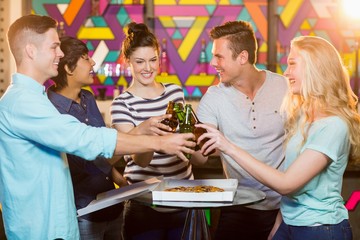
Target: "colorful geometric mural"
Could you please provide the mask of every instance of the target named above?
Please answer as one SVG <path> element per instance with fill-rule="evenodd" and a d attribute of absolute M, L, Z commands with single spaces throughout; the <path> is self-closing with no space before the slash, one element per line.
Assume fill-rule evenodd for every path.
<path fill-rule="evenodd" d="M 163 82 L 172 82 L 183 86 L 184 92 L 187 97 L 200 98 L 206 91 L 208 87 L 218 82 L 215 71 L 208 65 L 208 75 L 200 75 L 198 63 L 201 49 L 201 41 L 205 39 L 206 45 L 207 64 L 211 59 L 211 52 L 212 44 L 208 35 L 211 28 L 230 20 L 245 20 L 251 22 L 255 30 L 259 45 L 258 60 L 257 66 L 264 69 L 267 65 L 268 38 L 267 13 L 267 0 L 154 0 L 154 31 L 160 42 L 163 38 L 167 40 L 167 50 L 170 63 L 168 76 L 158 76 L 157 80 Z M 101 70 L 105 67 L 117 68 L 122 62 L 120 55 L 120 46 L 124 37 L 123 28 L 129 21 L 144 22 L 145 11 L 144 0 L 138 1 L 136 5 L 132 0 L 79 0 L 75 1 L 65 0 L 32 0 L 33 13 L 49 15 L 62 22 L 67 35 L 71 35 L 79 38 L 86 42 L 96 63 L 95 70 L 99 70 L 95 83 L 90 87 L 96 95 L 98 87 L 107 87 L 107 97 L 111 97 L 114 88 L 122 89 L 127 87 L 131 80 L 123 69 L 119 73 L 105 74 Z M 342 54 L 345 62 L 349 65 L 350 74 L 353 74 L 355 57 L 354 51 L 355 37 L 341 25 L 338 2 L 331 0 L 277 0 L 278 9 L 277 72 L 282 73 L 286 67 L 286 58 L 289 48 L 290 40 L 294 37 L 300 35 L 315 35 L 323 37 L 332 42 Z"/>

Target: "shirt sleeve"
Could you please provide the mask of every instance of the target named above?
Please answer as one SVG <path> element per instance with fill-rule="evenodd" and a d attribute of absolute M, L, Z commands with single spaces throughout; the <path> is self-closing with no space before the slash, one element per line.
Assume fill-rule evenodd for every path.
<path fill-rule="evenodd" d="M 102 156 L 106 158 L 111 158 L 114 152 L 116 144 L 117 132 L 115 129 L 111 129 L 104 127 L 98 128 L 88 126 L 80 122 L 73 116 L 65 114 L 60 114 L 57 110 L 45 95 L 40 96 L 36 95 L 19 96 L 17 103 L 12 105 L 17 108 L 12 110 L 12 118 L 9 123 L 13 130 L 12 132 L 20 137 L 44 146 L 44 148 L 50 148 L 62 152 L 73 154 L 89 160 L 93 160 L 98 156 Z M 28 107 L 30 106 L 37 106 L 35 107 Z M 21 98 L 26 97 L 26 99 Z"/>
<path fill-rule="evenodd" d="M 345 122 L 339 118 L 335 118 L 330 121 L 326 123 L 321 125 L 320 127 L 316 127 L 315 131 L 310 132 L 305 149 L 310 149 L 318 151 L 324 154 L 329 157 L 332 161 L 336 161 L 343 154 L 348 152 L 350 144 L 349 143 L 349 139 L 348 128 Z"/>

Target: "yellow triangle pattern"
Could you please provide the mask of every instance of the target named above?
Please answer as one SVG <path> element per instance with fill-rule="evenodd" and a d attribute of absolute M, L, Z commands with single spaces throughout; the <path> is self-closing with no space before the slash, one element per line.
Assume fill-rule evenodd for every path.
<path fill-rule="evenodd" d="M 155 6 L 158 5 L 176 5 L 176 1 L 174 0 L 154 0 L 154 4 Z"/>
<path fill-rule="evenodd" d="M 259 47 L 259 52 L 267 52 L 268 47 L 266 42 L 265 42 L 260 46 Z"/>
<path fill-rule="evenodd" d="M 128 87 L 128 83 L 125 78 L 126 77 L 121 76 L 117 82 L 118 87 L 119 86 L 123 86 L 127 88 Z"/>
<path fill-rule="evenodd" d="M 219 3 L 219 5 L 230 5 L 231 4 L 230 0 L 220 0 Z"/>
<path fill-rule="evenodd" d="M 180 0 L 179 3 L 179 4 L 184 5 L 203 5 L 208 4 L 215 5 L 216 3 L 216 1 L 214 0 L 196 0 L 198 1 L 190 0 Z"/>
<path fill-rule="evenodd" d="M 300 29 L 303 30 L 310 30 L 312 27 L 308 21 L 306 20 L 301 24 Z"/>
<path fill-rule="evenodd" d="M 186 82 L 185 86 L 210 86 L 214 81 L 216 77 L 215 75 L 190 75 Z"/>
<path fill-rule="evenodd" d="M 156 81 L 162 83 L 171 83 L 176 84 L 180 86 L 182 86 L 182 84 L 180 80 L 177 76 L 178 75 L 169 75 L 165 76 L 157 75 L 156 77 Z"/>
<path fill-rule="evenodd" d="M 165 28 L 175 28 L 176 26 L 175 22 L 174 22 L 172 17 L 168 16 L 159 16 L 158 18 L 161 23 L 164 27 Z"/>
<path fill-rule="evenodd" d="M 199 37 L 204 31 L 206 25 L 209 20 L 209 17 L 205 17 L 200 16 L 202 17 L 197 17 L 194 23 L 183 40 L 178 50 L 179 55 L 183 61 L 185 61 L 189 55 L 194 46 L 196 42 L 194 39 L 199 39 Z"/>
<path fill-rule="evenodd" d="M 298 11 L 304 0 L 289 0 L 281 14 L 280 17 L 285 27 L 289 27 L 293 19 L 296 15 Z"/>
<path fill-rule="evenodd" d="M 109 27 L 81 27 L 78 32 L 78 36 L 76 36 L 80 39 L 85 39 L 94 40 L 98 39 L 107 40 L 111 40 L 115 39 L 115 37 Z"/>
<path fill-rule="evenodd" d="M 104 82 L 107 77 L 105 75 L 99 74 L 98 77 L 100 83 L 103 84 Z"/>

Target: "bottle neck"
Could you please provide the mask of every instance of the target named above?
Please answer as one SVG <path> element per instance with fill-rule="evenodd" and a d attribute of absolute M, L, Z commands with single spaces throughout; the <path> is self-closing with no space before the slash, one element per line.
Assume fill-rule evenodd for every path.
<path fill-rule="evenodd" d="M 191 107 L 192 106 L 186 105 L 185 108 L 185 119 L 184 124 L 189 125 L 191 125 L 192 112 Z"/>
<path fill-rule="evenodd" d="M 169 101 L 166 112 L 166 114 L 173 114 L 174 110 L 174 102 L 170 101 Z"/>
<path fill-rule="evenodd" d="M 198 118 L 195 112 L 190 105 L 191 114 L 193 119 L 193 122 L 196 122 L 193 124 L 201 123 L 201 122 Z"/>
<path fill-rule="evenodd" d="M 180 108 L 180 106 L 176 104 L 175 103 L 174 110 L 175 112 L 179 123 L 180 125 L 184 123 L 185 118 L 185 114 L 182 108 Z"/>

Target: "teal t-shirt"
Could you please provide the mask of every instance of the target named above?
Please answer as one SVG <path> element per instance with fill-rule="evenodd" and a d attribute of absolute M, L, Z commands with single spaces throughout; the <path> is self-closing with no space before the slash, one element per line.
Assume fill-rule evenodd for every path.
<path fill-rule="evenodd" d="M 281 212 L 285 223 L 289 225 L 298 226 L 310 226 L 320 224 L 336 224 L 348 218 L 348 212 L 343 203 L 341 192 L 344 172 L 347 164 L 350 148 L 348 126 L 340 117 L 333 116 L 324 118 L 312 123 L 306 143 L 299 149 L 303 138 L 300 132 L 296 133 L 289 142 L 286 149 L 285 170 L 296 160 L 299 155 L 307 149 L 311 149 L 322 153 L 329 157 L 330 161 L 328 166 L 314 178 L 303 187 L 296 192 L 282 198 L 281 203 Z"/>

